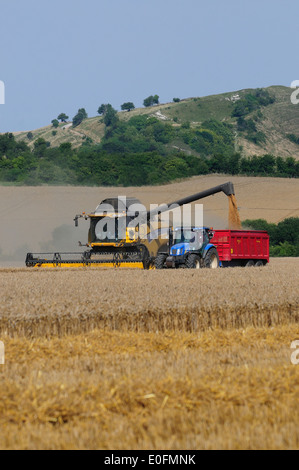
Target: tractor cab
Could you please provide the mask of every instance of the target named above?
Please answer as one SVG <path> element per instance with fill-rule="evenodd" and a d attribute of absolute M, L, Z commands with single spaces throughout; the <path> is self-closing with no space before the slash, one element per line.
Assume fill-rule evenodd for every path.
<path fill-rule="evenodd" d="M 180 228 L 175 229 L 173 233 L 173 243 L 170 252 L 170 256 L 176 256 L 183 255 L 187 252 L 201 252 L 202 248 L 208 245 L 213 237 L 213 230 L 206 228 Z"/>

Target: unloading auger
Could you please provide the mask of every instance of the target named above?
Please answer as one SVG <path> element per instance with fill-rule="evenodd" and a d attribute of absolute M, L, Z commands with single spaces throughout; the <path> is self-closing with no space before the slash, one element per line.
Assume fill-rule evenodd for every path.
<path fill-rule="evenodd" d="M 157 209 L 140 214 L 138 210 L 142 206 L 139 200 L 135 198 L 111 198 L 103 200 L 94 213 L 77 215 L 74 219 L 76 227 L 80 218 L 91 221 L 87 240 L 86 251 L 62 253 L 58 252 L 52 253 L 28 253 L 26 259 L 26 266 L 30 268 L 58 268 L 119 267 L 149 269 L 153 268 L 155 260 L 159 254 L 169 254 L 170 243 L 169 236 L 169 228 L 163 229 L 157 221 L 157 228 L 153 229 L 153 219 L 175 207 L 179 207 L 222 192 L 228 197 L 235 194 L 233 183 L 229 182 L 178 200 L 168 204 L 160 205 Z M 138 217 L 138 223 L 135 223 Z"/>

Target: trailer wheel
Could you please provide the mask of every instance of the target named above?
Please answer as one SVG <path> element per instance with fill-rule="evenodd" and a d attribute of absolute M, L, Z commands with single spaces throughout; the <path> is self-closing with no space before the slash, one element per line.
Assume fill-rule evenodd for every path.
<path fill-rule="evenodd" d="M 207 268 L 211 269 L 215 269 L 219 268 L 220 263 L 219 258 L 219 256 L 216 248 L 211 248 L 206 255 L 206 256 L 204 259 L 204 267 Z"/>
<path fill-rule="evenodd" d="M 187 259 L 185 264 L 188 269 L 201 269 L 201 262 L 200 258 L 196 255 L 194 254 L 190 254 Z"/>
<path fill-rule="evenodd" d="M 246 268 L 253 267 L 255 266 L 255 262 L 253 260 L 249 260 L 245 265 Z"/>
<path fill-rule="evenodd" d="M 255 267 L 263 267 L 264 265 L 263 261 L 260 260 L 255 263 Z"/>
<path fill-rule="evenodd" d="M 164 269 L 165 267 L 165 263 L 167 256 L 162 254 L 159 254 L 156 259 L 154 264 L 156 269 Z"/>

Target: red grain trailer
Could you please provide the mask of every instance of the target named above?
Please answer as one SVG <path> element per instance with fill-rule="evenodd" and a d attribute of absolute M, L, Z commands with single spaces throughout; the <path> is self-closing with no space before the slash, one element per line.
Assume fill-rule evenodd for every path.
<path fill-rule="evenodd" d="M 258 231 L 244 230 L 240 231 L 234 230 L 215 230 L 214 236 L 210 243 L 215 245 L 217 249 L 219 257 L 223 267 L 236 266 L 262 266 L 269 263 L 269 234 L 264 231 Z"/>

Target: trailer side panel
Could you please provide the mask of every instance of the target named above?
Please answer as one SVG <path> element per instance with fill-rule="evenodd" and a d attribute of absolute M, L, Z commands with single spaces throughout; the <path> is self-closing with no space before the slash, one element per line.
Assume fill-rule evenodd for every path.
<path fill-rule="evenodd" d="M 217 247 L 219 257 L 222 262 L 229 262 L 236 261 L 245 262 L 251 260 L 258 261 L 269 262 L 269 236 L 267 232 L 261 231 L 252 231 L 246 230 L 242 231 L 224 230 L 216 230 L 213 238 L 211 242 Z"/>

